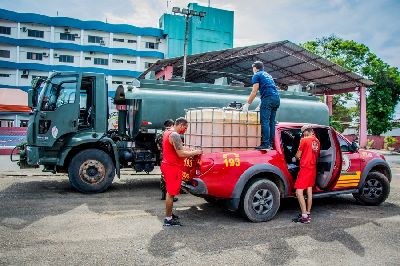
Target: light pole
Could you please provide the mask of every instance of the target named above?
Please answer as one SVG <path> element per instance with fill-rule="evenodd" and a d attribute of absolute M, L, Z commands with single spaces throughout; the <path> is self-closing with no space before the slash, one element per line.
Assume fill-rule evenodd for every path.
<path fill-rule="evenodd" d="M 184 8 L 180 9 L 179 7 L 173 7 L 171 11 L 175 14 L 181 14 L 185 16 L 185 27 L 184 46 L 184 51 L 183 64 L 182 77 L 185 81 L 186 79 L 187 65 L 187 52 L 188 32 L 189 18 L 195 16 L 197 16 L 201 18 L 205 17 L 206 13 L 207 12 L 202 11 L 198 12 L 194 10 Z"/>

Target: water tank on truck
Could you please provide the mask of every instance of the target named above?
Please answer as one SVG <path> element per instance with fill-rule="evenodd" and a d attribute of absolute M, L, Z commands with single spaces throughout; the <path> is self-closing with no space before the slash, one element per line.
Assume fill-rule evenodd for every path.
<path fill-rule="evenodd" d="M 137 133 L 149 131 L 153 132 L 156 129 L 161 129 L 165 120 L 172 119 L 185 116 L 185 109 L 197 107 L 227 107 L 230 103 L 235 102 L 244 103 L 248 98 L 252 88 L 219 85 L 202 83 L 196 83 L 177 81 L 169 81 L 145 79 L 140 79 L 140 86 L 120 86 L 117 93 L 122 94 L 125 99 L 133 100 L 140 99 L 141 103 L 140 117 L 136 118 L 140 120 L 134 123 L 142 128 L 133 130 Z M 279 91 L 281 99 L 281 104 L 276 117 L 277 121 L 284 122 L 315 123 L 315 124 L 328 125 L 329 121 L 328 107 L 317 98 L 306 93 Z M 255 109 L 259 102 L 257 97 L 249 109 Z"/>

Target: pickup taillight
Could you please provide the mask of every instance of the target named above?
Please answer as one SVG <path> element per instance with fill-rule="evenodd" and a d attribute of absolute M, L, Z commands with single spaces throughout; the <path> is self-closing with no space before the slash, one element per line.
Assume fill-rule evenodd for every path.
<path fill-rule="evenodd" d="M 214 160 L 210 158 L 202 158 L 197 162 L 195 175 L 198 176 L 202 175 L 203 174 L 209 170 L 214 164 Z"/>

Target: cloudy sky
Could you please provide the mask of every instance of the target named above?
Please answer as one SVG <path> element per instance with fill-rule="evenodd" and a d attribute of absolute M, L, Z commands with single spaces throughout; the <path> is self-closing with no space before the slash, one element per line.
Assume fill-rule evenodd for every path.
<path fill-rule="evenodd" d="M 235 11 L 235 24 L 234 47 L 273 41 L 288 40 L 299 43 L 334 34 L 345 39 L 351 39 L 367 45 L 375 53 L 386 62 L 393 66 L 400 67 L 400 0 L 254 0 L 248 1 L 230 0 L 210 0 L 211 6 Z M 28 12 L 54 16 L 58 15 L 86 20 L 95 20 L 108 21 L 108 23 L 126 23 L 138 26 L 157 27 L 159 18 L 167 9 L 167 0 L 62 0 L 0 0 L 1 8 L 7 9 L 19 12 Z M 184 7 L 192 1 L 207 6 L 209 1 L 205 0 L 194 1 L 176 0 L 169 0 L 169 7 L 175 6 Z"/>

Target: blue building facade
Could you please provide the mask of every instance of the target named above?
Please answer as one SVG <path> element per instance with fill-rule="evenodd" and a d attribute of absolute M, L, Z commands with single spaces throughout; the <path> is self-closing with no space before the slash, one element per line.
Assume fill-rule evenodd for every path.
<path fill-rule="evenodd" d="M 18 88 L 26 91 L 30 87 L 31 79 L 36 76 L 48 76 L 49 72 L 56 71 L 81 71 L 107 74 L 109 88 L 128 83 L 156 61 L 165 57 L 166 44 L 164 35 L 162 30 L 157 28 L 143 28 L 121 24 L 110 24 L 98 21 L 84 21 L 76 19 L 63 17 L 51 17 L 37 14 L 21 13 L 0 9 L 0 88 Z"/>

